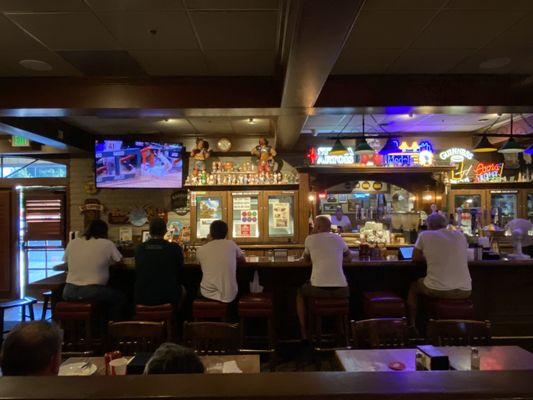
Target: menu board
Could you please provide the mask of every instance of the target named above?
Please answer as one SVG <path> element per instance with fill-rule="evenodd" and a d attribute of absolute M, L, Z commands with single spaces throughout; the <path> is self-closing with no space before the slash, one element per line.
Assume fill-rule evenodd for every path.
<path fill-rule="evenodd" d="M 232 201 L 233 199 L 233 238 L 259 238 L 259 219 L 258 198 L 258 194 L 233 194 Z"/>
<path fill-rule="evenodd" d="M 196 196 L 197 218 L 197 232 L 196 234 L 197 238 L 202 239 L 207 237 L 209 233 L 210 226 L 213 221 L 222 219 L 222 201 L 220 197 L 204 197 Z"/>

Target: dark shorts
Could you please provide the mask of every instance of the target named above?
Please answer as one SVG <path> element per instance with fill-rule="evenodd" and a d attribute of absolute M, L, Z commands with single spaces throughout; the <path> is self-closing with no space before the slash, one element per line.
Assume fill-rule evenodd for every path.
<path fill-rule="evenodd" d="M 348 298 L 350 295 L 349 287 L 319 287 L 313 286 L 308 282 L 300 287 L 300 292 L 303 297 L 328 298 Z"/>

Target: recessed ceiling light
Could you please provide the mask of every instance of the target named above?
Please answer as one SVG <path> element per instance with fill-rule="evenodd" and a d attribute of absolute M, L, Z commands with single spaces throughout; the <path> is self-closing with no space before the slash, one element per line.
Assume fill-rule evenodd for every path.
<path fill-rule="evenodd" d="M 486 60 L 480 63 L 479 66 L 480 69 L 494 69 L 501 68 L 508 65 L 511 61 L 512 60 L 508 57 L 501 57 L 497 58 L 494 58 Z"/>
<path fill-rule="evenodd" d="M 254 118 L 249 118 L 248 121 L 249 124 L 255 124 L 255 122 Z"/>
<path fill-rule="evenodd" d="M 28 59 L 24 59 L 26 60 L 20 60 L 19 63 L 22 66 L 27 69 L 35 71 L 48 71 L 52 70 L 52 66 L 46 62 L 38 60 Z"/>

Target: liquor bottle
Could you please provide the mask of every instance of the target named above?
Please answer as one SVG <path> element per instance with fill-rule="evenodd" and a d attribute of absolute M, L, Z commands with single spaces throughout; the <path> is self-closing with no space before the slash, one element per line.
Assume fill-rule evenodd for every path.
<path fill-rule="evenodd" d="M 471 352 L 471 370 L 480 370 L 480 356 L 479 351 L 476 347 L 472 347 Z"/>

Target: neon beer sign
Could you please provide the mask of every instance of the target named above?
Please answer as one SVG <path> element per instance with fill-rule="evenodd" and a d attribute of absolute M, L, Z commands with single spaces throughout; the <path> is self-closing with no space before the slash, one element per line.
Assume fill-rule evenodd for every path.
<path fill-rule="evenodd" d="M 501 181 L 501 179 L 503 172 L 504 163 L 478 163 L 474 170 L 476 182 L 497 182 Z"/>

